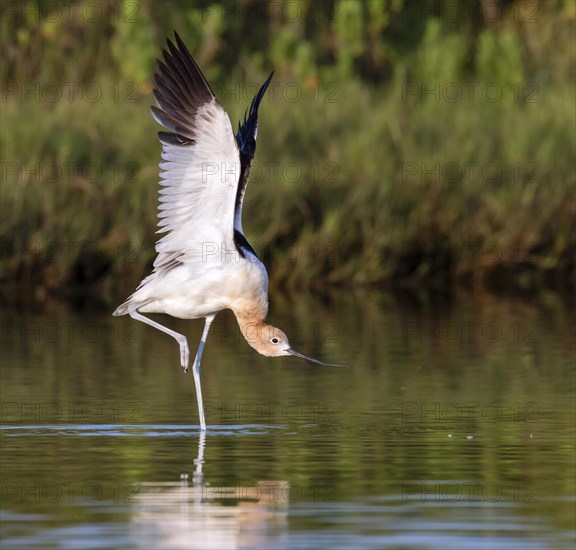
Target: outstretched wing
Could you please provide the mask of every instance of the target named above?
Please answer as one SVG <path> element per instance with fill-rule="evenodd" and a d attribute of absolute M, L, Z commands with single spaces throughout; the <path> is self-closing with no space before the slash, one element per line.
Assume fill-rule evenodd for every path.
<path fill-rule="evenodd" d="M 256 148 L 256 140 L 258 128 L 258 109 L 274 73 L 274 70 L 261 87 L 259 91 L 252 101 L 249 109 L 245 114 L 243 124 L 239 123 L 236 138 L 241 164 L 241 171 L 236 195 L 234 221 L 234 229 L 245 239 L 242 227 L 242 208 L 243 200 L 250 173 L 250 171 Z"/>
<path fill-rule="evenodd" d="M 229 117 L 217 100 L 199 68 L 179 36 L 175 32 L 176 46 L 168 39 L 168 51 L 163 50 L 164 63 L 158 59 L 158 70 L 156 74 L 154 96 L 159 108 L 151 107 L 154 118 L 171 132 L 159 132 L 159 138 L 163 146 L 160 178 L 159 233 L 167 233 L 156 244 L 157 257 L 154 263 L 155 271 L 167 269 L 179 262 L 201 259 L 206 246 L 225 247 L 232 251 L 234 246 L 234 218 L 236 194 L 241 173 L 240 156 Z"/>

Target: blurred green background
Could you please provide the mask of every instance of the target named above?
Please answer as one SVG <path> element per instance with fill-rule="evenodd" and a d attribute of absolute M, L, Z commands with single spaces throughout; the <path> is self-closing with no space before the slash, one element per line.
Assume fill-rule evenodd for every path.
<path fill-rule="evenodd" d="M 454 285 L 534 291 L 544 287 L 571 288 L 575 275 L 575 147 L 576 3 L 571 0 L 353 0 L 266 2 L 251 0 L 211 2 L 141 0 L 52 2 L 5 0 L 1 9 L 1 184 L 0 277 L 6 288 L 25 288 L 26 295 L 42 296 L 47 292 L 95 294 L 108 303 L 125 297 L 148 271 L 154 257 L 160 128 L 150 116 L 155 61 L 174 29 L 182 36 L 231 118 L 234 128 L 269 71 L 275 70 L 274 81 L 261 107 L 258 148 L 244 211 L 246 235 L 268 267 L 272 283 L 278 287 L 357 285 L 448 288 Z"/>

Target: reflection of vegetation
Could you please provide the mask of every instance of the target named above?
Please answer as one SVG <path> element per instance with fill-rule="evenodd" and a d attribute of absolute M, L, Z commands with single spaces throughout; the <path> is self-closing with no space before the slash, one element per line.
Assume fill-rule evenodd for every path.
<path fill-rule="evenodd" d="M 234 121 L 240 117 L 258 85 L 273 67 L 277 84 L 262 107 L 261 136 L 246 212 L 248 232 L 275 277 L 293 285 L 314 281 L 445 283 L 452 277 L 489 275 L 491 281 L 521 271 L 514 284 L 532 287 L 552 277 L 562 283 L 573 270 L 574 166 L 574 49 L 565 45 L 573 42 L 574 8 L 573 2 L 492 2 L 503 14 L 495 19 L 482 9 L 487 3 L 461 2 L 459 22 L 447 17 L 443 0 L 415 3 L 402 0 L 377 1 L 290 2 L 292 12 L 278 10 L 280 3 L 236 2 L 194 6 L 187 2 L 102 2 L 98 18 L 88 13 L 95 3 L 63 3 L 59 16 L 47 16 L 59 7 L 29 0 L 2 18 L 2 226 L 2 276 L 28 279 L 47 287 L 117 281 L 117 292 L 123 295 L 139 280 L 153 254 L 159 145 L 153 138 L 158 128 L 149 115 L 154 60 L 165 38 L 175 27 L 187 41 Z"/>

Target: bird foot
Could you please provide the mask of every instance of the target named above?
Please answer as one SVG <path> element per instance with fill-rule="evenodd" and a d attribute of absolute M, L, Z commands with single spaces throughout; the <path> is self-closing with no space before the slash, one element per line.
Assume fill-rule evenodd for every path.
<path fill-rule="evenodd" d="M 188 372 L 189 358 L 189 354 L 190 355 L 188 346 L 186 341 L 184 340 L 181 344 L 180 346 L 181 364 L 182 369 L 185 374 Z"/>

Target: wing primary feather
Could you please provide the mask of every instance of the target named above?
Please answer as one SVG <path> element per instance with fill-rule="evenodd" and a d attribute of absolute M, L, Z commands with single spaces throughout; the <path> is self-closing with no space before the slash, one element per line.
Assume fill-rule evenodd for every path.
<path fill-rule="evenodd" d="M 184 43 L 181 39 L 177 32 L 175 32 L 175 37 L 178 48 L 178 59 L 182 60 L 183 65 L 188 73 L 192 77 L 190 81 L 200 92 L 200 81 L 202 84 L 204 89 L 201 93 L 206 93 L 206 89 L 210 95 L 210 99 L 214 99 L 215 96 L 209 84 L 206 80 L 202 72 L 196 63 L 193 57 Z"/>
<path fill-rule="evenodd" d="M 255 142 L 257 133 L 258 121 L 258 109 L 266 91 L 274 74 L 273 70 L 252 101 L 250 107 L 245 113 L 243 123 L 238 125 L 238 131 L 236 137 L 241 156 L 244 154 L 248 162 L 250 156 L 253 158 L 255 151 Z"/>
<path fill-rule="evenodd" d="M 241 224 L 243 198 L 245 193 L 256 148 L 256 141 L 258 125 L 258 109 L 275 71 L 272 71 L 252 101 L 250 107 L 245 113 L 243 123 L 239 122 L 236 137 L 240 157 L 241 167 L 240 177 L 236 195 L 234 222 L 234 227 L 236 231 L 243 235 L 242 222 Z M 241 245 L 235 238 L 237 246 Z"/>
<path fill-rule="evenodd" d="M 168 38 L 167 49 L 162 50 L 164 61 L 157 60 L 158 70 L 154 76 L 155 88 L 153 95 L 158 106 L 151 108 L 154 119 L 173 132 L 173 137 L 169 138 L 166 132 L 159 133 L 159 138 L 163 144 L 177 145 L 187 145 L 194 143 L 195 119 L 199 108 L 215 99 L 213 91 L 179 35 L 175 32 L 176 47 Z"/>

